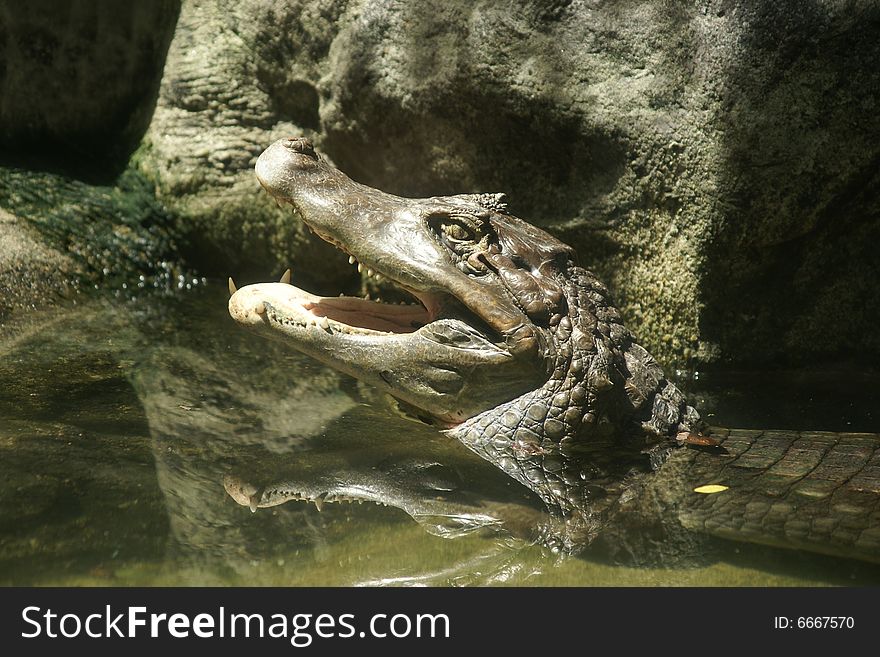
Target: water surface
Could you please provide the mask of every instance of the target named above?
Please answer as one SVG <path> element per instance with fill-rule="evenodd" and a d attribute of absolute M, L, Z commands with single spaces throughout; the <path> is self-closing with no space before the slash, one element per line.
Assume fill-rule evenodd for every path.
<path fill-rule="evenodd" d="M 7 585 L 616 585 L 808 585 L 880 583 L 880 569 L 866 564 L 722 541 L 684 563 L 635 567 L 606 563 L 597 557 L 566 557 L 502 532 L 473 531 L 453 523 L 417 522 L 398 508 L 377 505 L 288 503 L 254 512 L 232 499 L 223 486 L 230 476 L 262 485 L 289 477 L 321 478 L 340 471 L 373 472 L 419 466 L 434 482 L 454 478 L 472 494 L 538 509 L 526 490 L 437 431 L 393 414 L 375 392 L 295 352 L 245 332 L 226 316 L 226 291 L 210 286 L 175 296 L 81 300 L 66 308 L 34 313 L 0 329 L 0 582 Z M 694 400 L 714 421 L 728 426 L 849 431 L 877 431 L 876 376 L 864 372 L 728 373 L 688 382 Z"/>

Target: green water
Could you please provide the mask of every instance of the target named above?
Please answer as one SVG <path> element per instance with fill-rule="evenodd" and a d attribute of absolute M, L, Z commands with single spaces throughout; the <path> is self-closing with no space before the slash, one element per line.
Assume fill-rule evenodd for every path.
<path fill-rule="evenodd" d="M 543 585 L 602 586 L 879 584 L 880 569 L 866 564 L 733 543 L 713 543 L 711 552 L 668 567 L 627 567 L 589 557 L 564 557 L 504 533 L 481 531 L 445 539 L 394 506 L 326 504 L 320 513 L 314 505 L 294 501 L 253 513 L 226 493 L 223 482 L 229 474 L 264 485 L 290 476 L 314 480 L 343 471 L 369 475 L 405 464 L 426 464 L 473 487 L 473 494 L 530 504 L 524 491 L 500 472 L 430 428 L 396 416 L 368 389 L 276 344 L 251 336 L 226 317 L 226 291 L 211 286 L 178 295 L 84 300 L 66 308 L 32 314 L 0 329 L 0 585 Z M 694 400 L 718 422 L 733 426 L 876 431 L 876 381 L 865 373 L 771 373 L 702 377 L 690 383 Z"/>

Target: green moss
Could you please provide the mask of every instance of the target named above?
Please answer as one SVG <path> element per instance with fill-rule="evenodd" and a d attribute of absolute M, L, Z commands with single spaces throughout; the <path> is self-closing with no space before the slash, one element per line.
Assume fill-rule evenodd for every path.
<path fill-rule="evenodd" d="M 12 168 L 0 168 L 0 207 L 26 221 L 51 246 L 63 253 L 68 253 L 78 265 L 78 275 L 88 283 L 115 286 L 122 284 L 161 287 L 176 285 L 179 275 L 190 276 L 180 259 L 180 236 L 175 217 L 157 201 L 152 183 L 134 167 L 129 166 L 112 185 L 92 185 L 63 175 Z"/>

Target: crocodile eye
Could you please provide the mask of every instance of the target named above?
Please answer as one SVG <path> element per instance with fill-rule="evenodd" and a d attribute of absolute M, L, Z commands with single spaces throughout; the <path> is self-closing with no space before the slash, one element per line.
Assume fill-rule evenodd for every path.
<path fill-rule="evenodd" d="M 488 238 L 488 228 L 478 217 L 463 213 L 454 213 L 438 212 L 427 217 L 427 224 L 445 246 L 460 257 L 465 256 L 478 246 L 481 242 Z"/>
<path fill-rule="evenodd" d="M 440 228 L 445 237 L 455 242 L 463 242 L 474 241 L 474 235 L 470 230 L 461 224 L 456 222 L 445 222 L 440 224 Z"/>

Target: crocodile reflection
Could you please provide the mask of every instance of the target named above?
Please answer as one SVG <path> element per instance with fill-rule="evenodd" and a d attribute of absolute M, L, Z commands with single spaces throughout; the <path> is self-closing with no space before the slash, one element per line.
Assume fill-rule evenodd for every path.
<path fill-rule="evenodd" d="M 223 479 L 224 488 L 232 499 L 253 511 L 295 501 L 312 503 L 320 512 L 329 504 L 374 504 L 394 507 L 406 513 L 431 534 L 446 538 L 456 538 L 475 532 L 505 535 L 535 542 L 548 533 L 552 519 L 540 506 L 540 500 L 524 491 L 512 490 L 507 481 L 496 476 L 487 477 L 483 463 L 459 462 L 451 466 L 438 459 L 449 458 L 439 444 L 426 451 L 424 442 L 417 451 L 414 445 L 395 445 L 393 455 L 370 444 L 348 449 L 342 454 L 333 452 L 309 453 L 307 458 L 288 457 L 263 479 L 249 479 L 247 473 L 229 472 Z M 480 481 L 479 489 L 474 487 L 473 481 Z"/>

